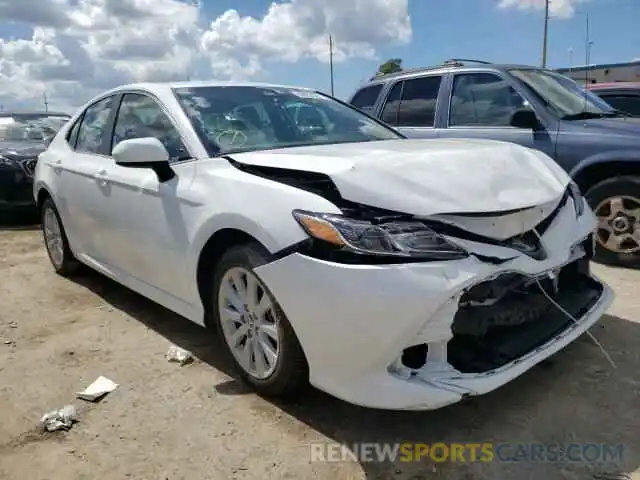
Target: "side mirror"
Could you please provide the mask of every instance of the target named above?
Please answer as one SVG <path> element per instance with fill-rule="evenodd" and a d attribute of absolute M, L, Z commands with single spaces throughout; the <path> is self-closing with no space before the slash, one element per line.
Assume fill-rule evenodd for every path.
<path fill-rule="evenodd" d="M 113 148 L 112 155 L 117 165 L 130 168 L 149 168 L 155 171 L 160 182 L 165 182 L 173 178 L 175 174 L 169 163 L 169 154 L 163 144 L 156 137 L 144 137 L 124 140 L 120 142 Z"/>
<path fill-rule="evenodd" d="M 530 109 L 526 108 L 522 108 L 515 111 L 512 116 L 510 120 L 510 124 L 511 126 L 519 128 L 536 130 L 539 126 L 539 122 L 537 117 L 534 111 Z"/>

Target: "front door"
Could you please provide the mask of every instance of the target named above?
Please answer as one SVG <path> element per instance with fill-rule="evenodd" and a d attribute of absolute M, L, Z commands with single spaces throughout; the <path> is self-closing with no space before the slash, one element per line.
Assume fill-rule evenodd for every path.
<path fill-rule="evenodd" d="M 453 78 L 452 90 L 448 106 L 448 113 L 445 117 L 446 127 L 439 130 L 441 136 L 447 138 L 476 138 L 506 141 L 537 149 L 554 158 L 557 133 L 543 129 L 537 131 L 510 126 L 511 117 L 516 110 L 529 107 L 528 103 L 505 79 L 494 73 L 484 72 L 456 74 Z"/>
<path fill-rule="evenodd" d="M 187 201 L 189 188 L 195 174 L 195 162 L 190 160 L 178 131 L 169 117 L 154 99 L 139 93 L 127 93 L 123 96 L 114 124 L 113 137 L 109 143 L 109 152 L 121 141 L 129 138 L 156 137 L 165 145 L 171 157 L 176 176 L 167 182 L 160 182 L 153 170 L 146 168 L 133 168 L 120 166 L 111 158 L 105 173 L 105 187 L 101 192 L 104 211 L 102 228 L 107 260 L 110 265 L 143 282 L 182 300 L 187 300 L 190 294 L 192 279 L 186 279 L 186 252 L 190 241 L 183 215 L 189 205 Z"/>

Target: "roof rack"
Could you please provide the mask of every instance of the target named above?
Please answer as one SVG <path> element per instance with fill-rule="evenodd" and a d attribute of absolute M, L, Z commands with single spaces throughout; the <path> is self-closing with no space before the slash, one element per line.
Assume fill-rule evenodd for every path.
<path fill-rule="evenodd" d="M 397 72 L 388 73 L 376 72 L 377 73 L 368 80 L 372 81 L 382 77 L 397 75 L 434 70 L 444 67 L 457 66 L 463 66 L 467 63 L 474 63 L 488 65 L 492 64 L 494 62 L 482 61 L 484 60 L 464 59 L 450 59 L 443 62 L 442 64 L 428 67 L 420 67 L 408 69 L 404 69 Z"/>
<path fill-rule="evenodd" d="M 487 65 L 493 63 L 487 61 L 472 59 L 463 59 L 453 58 L 455 59 L 450 59 L 443 62 L 443 65 L 463 65 L 466 63 L 472 63 L 483 64 Z"/>

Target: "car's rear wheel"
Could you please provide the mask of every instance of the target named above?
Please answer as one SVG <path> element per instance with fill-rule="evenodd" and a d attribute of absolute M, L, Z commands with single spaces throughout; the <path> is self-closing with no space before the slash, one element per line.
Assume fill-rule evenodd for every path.
<path fill-rule="evenodd" d="M 244 381 L 261 394 L 272 396 L 291 396 L 299 393 L 308 383 L 308 366 L 303 351 L 291 325 L 273 295 L 253 270 L 268 262 L 268 255 L 259 244 L 247 244 L 232 248 L 225 252 L 215 268 L 213 283 L 213 291 L 212 314 L 214 323 L 238 373 Z"/>
<path fill-rule="evenodd" d="M 63 276 L 67 276 L 76 272 L 79 266 L 79 262 L 75 258 L 71 252 L 65 232 L 58 212 L 52 199 L 49 198 L 44 201 L 41 211 L 41 222 L 45 246 L 50 260 L 56 272 Z"/>
<path fill-rule="evenodd" d="M 594 238 L 595 256 L 594 260 L 606 264 L 627 267 L 634 267 L 640 265 L 640 177 L 634 176 L 620 176 L 605 180 L 595 185 L 588 190 L 585 196 L 598 219 L 598 227 Z"/>

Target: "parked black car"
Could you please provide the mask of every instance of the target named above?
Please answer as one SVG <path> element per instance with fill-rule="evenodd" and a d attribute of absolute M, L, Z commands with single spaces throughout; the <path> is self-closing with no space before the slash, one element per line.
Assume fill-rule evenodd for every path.
<path fill-rule="evenodd" d="M 640 117 L 640 82 L 613 82 L 611 83 L 589 84 L 587 87 L 588 90 L 593 92 L 613 107 L 631 114 Z"/>
<path fill-rule="evenodd" d="M 64 124 L 70 119 L 69 115 L 62 113 L 38 112 L 0 112 L 0 213 L 23 211 L 29 212 L 35 209 L 32 188 L 32 178 L 34 173 L 38 155 L 46 149 L 49 141 Z"/>
<path fill-rule="evenodd" d="M 553 71 L 529 66 L 497 64 L 474 60 L 450 60 L 436 67 L 415 69 L 374 77 L 356 91 L 349 101 L 352 105 L 393 126 L 408 137 L 428 138 L 473 137 L 508 141 L 541 150 L 556 160 L 572 177 L 583 192 L 599 219 L 599 227 L 595 237 L 595 259 L 604 263 L 628 266 L 640 264 L 640 119 L 614 108 L 593 93 L 586 91 L 572 80 Z"/>

